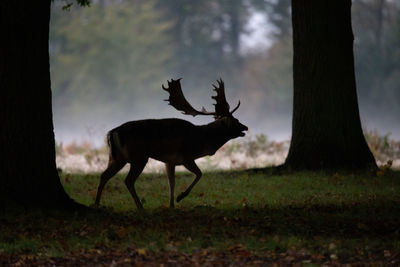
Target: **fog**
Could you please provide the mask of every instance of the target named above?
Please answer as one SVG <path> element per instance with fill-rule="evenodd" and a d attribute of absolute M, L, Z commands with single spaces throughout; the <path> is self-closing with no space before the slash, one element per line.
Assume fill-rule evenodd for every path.
<path fill-rule="evenodd" d="M 55 136 L 57 143 L 65 143 L 87 141 L 97 146 L 103 145 L 107 131 L 127 121 L 151 118 L 182 118 L 197 124 L 204 124 L 213 121 L 212 117 L 183 115 L 163 101 L 168 95 L 160 86 L 171 78 L 182 78 L 182 88 L 187 99 L 197 110 L 203 106 L 208 110 L 212 110 L 212 83 L 221 77 L 225 82 L 227 100 L 233 108 L 240 99 L 241 105 L 234 115 L 250 129 L 250 135 L 263 133 L 271 140 L 289 140 L 291 132 L 292 102 L 292 55 L 289 1 L 238 1 L 228 5 L 216 0 L 199 3 L 185 3 L 185 10 L 172 6 L 176 1 L 161 1 L 94 1 L 90 8 L 81 8 L 74 6 L 68 11 L 62 10 L 62 4 L 53 2 L 50 37 L 50 48 Z M 355 60 L 361 121 L 365 130 L 377 129 L 383 135 L 390 132 L 393 138 L 400 139 L 400 89 L 400 45 L 399 5 L 388 0 L 382 21 L 374 22 L 364 10 L 364 6 L 376 7 L 372 1 L 353 1 L 353 29 L 355 33 Z"/>

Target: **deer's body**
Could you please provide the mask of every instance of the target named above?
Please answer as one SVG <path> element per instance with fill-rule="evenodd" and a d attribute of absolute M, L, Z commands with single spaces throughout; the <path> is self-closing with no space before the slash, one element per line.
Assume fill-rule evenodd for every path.
<path fill-rule="evenodd" d="M 212 155 L 224 144 L 231 139 L 231 135 L 225 129 L 222 125 L 221 121 L 217 121 L 204 125 L 195 125 L 187 121 L 179 119 L 151 119 L 147 120 L 143 120 L 127 122 L 109 132 L 110 141 L 113 140 L 114 144 L 111 144 L 111 149 L 118 149 L 124 161 L 132 163 L 138 156 L 156 159 L 165 163 L 176 165 L 181 165 L 185 162 L 193 160 L 208 155 Z M 115 155 L 116 151 L 111 153 Z"/>
<path fill-rule="evenodd" d="M 108 166 L 101 176 L 96 198 L 95 205 L 99 205 L 101 194 L 106 183 L 111 178 L 129 162 L 131 167 L 125 181 L 126 185 L 139 209 L 143 208 L 134 186 L 136 180 L 142 172 L 149 158 L 155 159 L 165 163 L 170 187 L 170 207 L 174 207 L 175 166 L 182 165 L 197 176 L 189 187 L 176 198 L 178 202 L 189 194 L 202 175 L 200 170 L 195 163 L 195 159 L 208 155 L 212 155 L 226 142 L 237 137 L 246 135 L 242 132 L 248 129 L 231 115 L 239 105 L 231 112 L 225 99 L 223 81 L 218 82 L 221 88 L 215 87 L 218 94 L 213 98 L 217 100 L 216 110 L 220 112 L 210 113 L 193 109 L 184 97 L 181 91 L 179 80 L 171 80 L 169 89 L 162 87 L 171 94 L 169 100 L 174 107 L 191 115 L 214 115 L 216 120 L 208 124 L 198 126 L 182 119 L 150 119 L 127 122 L 109 131 L 107 137 L 110 150 L 110 156 Z"/>

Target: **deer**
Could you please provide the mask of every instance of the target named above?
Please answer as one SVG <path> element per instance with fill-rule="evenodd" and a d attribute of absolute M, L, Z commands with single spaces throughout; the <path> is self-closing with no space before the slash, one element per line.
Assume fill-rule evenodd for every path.
<path fill-rule="evenodd" d="M 240 107 L 240 100 L 235 108 L 231 112 L 228 102 L 226 101 L 224 83 L 221 79 L 217 81 L 217 85 L 212 85 L 217 95 L 211 97 L 216 101 L 214 112 L 208 112 L 203 106 L 200 111 L 192 107 L 183 94 L 180 79 L 168 81 L 168 87 L 161 86 L 163 90 L 169 93 L 168 104 L 184 114 L 195 116 L 199 115 L 214 116 L 215 121 L 204 125 L 195 125 L 188 121 L 175 118 L 138 120 L 127 122 L 109 131 L 107 135 L 107 141 L 109 148 L 109 160 L 107 168 L 101 175 L 94 206 L 98 208 L 104 186 L 112 177 L 128 163 L 130 163 L 130 168 L 125 180 L 125 184 L 129 191 L 138 209 L 143 211 L 143 206 L 135 189 L 135 182 L 145 168 L 149 158 L 165 163 L 170 192 L 170 208 L 174 208 L 175 172 L 175 167 L 182 164 L 186 169 L 195 175 L 193 182 L 181 193 L 177 197 L 175 201 L 179 202 L 188 195 L 202 176 L 202 172 L 194 161 L 207 155 L 214 155 L 218 149 L 231 139 L 245 136 L 248 127 L 240 123 L 232 114 Z"/>

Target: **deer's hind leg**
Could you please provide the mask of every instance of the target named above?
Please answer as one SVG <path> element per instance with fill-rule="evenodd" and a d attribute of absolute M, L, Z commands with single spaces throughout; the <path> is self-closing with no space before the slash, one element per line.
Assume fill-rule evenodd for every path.
<path fill-rule="evenodd" d="M 166 163 L 166 168 L 169 182 L 170 190 L 170 208 L 174 208 L 174 197 L 175 179 L 175 165 L 170 164 Z"/>
<path fill-rule="evenodd" d="M 125 180 L 125 183 L 132 197 L 133 198 L 138 209 L 142 210 L 143 208 L 142 204 L 137 194 L 134 186 L 137 179 L 142 172 L 146 164 L 147 164 L 148 158 L 144 158 L 146 159 L 135 160 L 131 165 L 130 170 Z"/>
<path fill-rule="evenodd" d="M 100 182 L 98 188 L 96 197 L 95 202 L 95 208 L 99 205 L 102 192 L 106 183 L 120 170 L 125 166 L 126 162 L 121 160 L 115 160 L 111 158 L 110 159 L 107 168 L 101 175 L 100 178 Z"/>
<path fill-rule="evenodd" d="M 178 195 L 177 200 L 177 202 L 181 201 L 183 198 L 187 196 L 195 185 L 200 179 L 202 175 L 202 173 L 194 161 L 190 161 L 183 164 L 185 168 L 196 175 L 195 179 L 194 180 L 185 191 Z"/>

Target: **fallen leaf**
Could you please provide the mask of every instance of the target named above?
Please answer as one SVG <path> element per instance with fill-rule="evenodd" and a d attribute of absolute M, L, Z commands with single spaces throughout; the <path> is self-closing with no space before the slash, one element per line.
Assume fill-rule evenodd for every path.
<path fill-rule="evenodd" d="M 138 254 L 141 255 L 146 255 L 147 251 L 146 253 L 146 249 L 142 248 L 139 248 L 141 249 L 138 249 Z"/>

